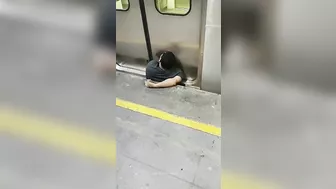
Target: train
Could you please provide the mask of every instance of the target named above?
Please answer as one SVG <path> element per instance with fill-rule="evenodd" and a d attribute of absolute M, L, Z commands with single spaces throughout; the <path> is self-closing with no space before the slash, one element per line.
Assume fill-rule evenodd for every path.
<path fill-rule="evenodd" d="M 146 64 L 151 60 L 157 58 L 157 53 L 163 49 L 169 50 L 175 53 L 180 60 L 187 76 L 187 80 L 184 84 L 188 87 L 197 88 L 202 90 L 220 94 L 221 92 L 221 0 L 116 0 L 116 38 L 117 70 L 134 74 L 145 75 Z"/>

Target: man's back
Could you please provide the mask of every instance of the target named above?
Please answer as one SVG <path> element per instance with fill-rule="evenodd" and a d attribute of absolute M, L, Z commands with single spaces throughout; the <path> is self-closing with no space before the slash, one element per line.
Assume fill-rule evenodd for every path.
<path fill-rule="evenodd" d="M 183 79 L 184 78 L 183 75 L 184 75 L 181 69 L 175 66 L 170 69 L 165 69 L 161 68 L 158 61 L 154 60 L 153 60 L 149 62 L 146 69 L 146 78 L 156 82 L 161 82 L 165 80 L 170 78 L 174 78 L 175 76 L 179 76 Z"/>

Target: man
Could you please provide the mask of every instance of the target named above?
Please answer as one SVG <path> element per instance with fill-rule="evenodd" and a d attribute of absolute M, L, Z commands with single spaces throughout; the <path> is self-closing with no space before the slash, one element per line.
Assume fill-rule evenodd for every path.
<path fill-rule="evenodd" d="M 147 66 L 146 71 L 146 79 L 145 86 L 151 88 L 164 88 L 176 86 L 176 85 L 181 83 L 184 78 L 184 74 L 183 69 L 179 67 L 178 61 L 174 54 L 173 53 L 169 51 L 164 51 L 160 56 L 158 61 L 154 60 L 150 61 Z"/>

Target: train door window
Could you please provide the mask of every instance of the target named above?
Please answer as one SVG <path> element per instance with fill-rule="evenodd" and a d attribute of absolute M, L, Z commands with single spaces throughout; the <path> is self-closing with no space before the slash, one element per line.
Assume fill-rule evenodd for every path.
<path fill-rule="evenodd" d="M 156 8 L 161 14 L 171 15 L 175 15 L 184 16 L 188 14 L 190 12 L 191 8 L 191 0 L 154 0 Z"/>
<path fill-rule="evenodd" d="M 116 10 L 123 11 L 127 11 L 129 8 L 130 7 L 129 0 L 116 0 Z"/>

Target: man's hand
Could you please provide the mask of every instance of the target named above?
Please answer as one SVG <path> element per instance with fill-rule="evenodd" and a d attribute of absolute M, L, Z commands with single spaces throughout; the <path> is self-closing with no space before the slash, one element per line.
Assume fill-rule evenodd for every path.
<path fill-rule="evenodd" d="M 148 79 L 145 81 L 145 86 L 149 88 L 155 88 L 155 84 L 152 80 Z"/>
<path fill-rule="evenodd" d="M 145 82 L 145 86 L 149 88 L 164 88 L 173 87 L 175 86 L 182 81 L 182 78 L 179 76 L 175 76 L 174 78 L 170 78 L 158 83 L 155 83 L 151 80 L 146 80 Z"/>

